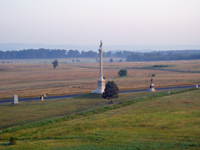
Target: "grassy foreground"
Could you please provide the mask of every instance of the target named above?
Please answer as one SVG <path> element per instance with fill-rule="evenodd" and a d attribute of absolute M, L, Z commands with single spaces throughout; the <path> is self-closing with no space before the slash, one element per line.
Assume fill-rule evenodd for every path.
<path fill-rule="evenodd" d="M 107 106 L 89 111 L 72 115 L 31 124 L 9 129 L 2 130 L 0 134 L 0 149 L 80 149 L 187 149 L 185 148 L 194 149 L 200 149 L 200 95 L 199 90 L 193 90 L 191 91 L 185 92 L 177 94 L 168 95 L 165 93 L 159 93 L 143 98 L 130 100 L 113 105 Z M 9 137 L 13 137 L 17 139 L 17 145 L 6 145 L 3 143 L 8 142 Z"/>
<path fill-rule="evenodd" d="M 30 101 L 20 102 L 19 105 L 13 105 L 9 103 L 0 104 L 0 114 L 4 114 L 0 116 L 0 130 L 15 126 L 22 125 L 34 122 L 62 116 L 71 115 L 75 113 L 86 111 L 108 105 L 109 100 L 103 99 L 101 95 L 102 94 L 94 94 L 90 93 L 88 94 L 83 94 L 83 95 L 71 98 L 56 99 L 52 100 L 36 101 Z M 113 101 L 116 103 L 135 98 L 148 96 L 152 93 L 148 92 L 140 92 L 138 93 L 131 93 L 119 94 L 119 98 Z"/>

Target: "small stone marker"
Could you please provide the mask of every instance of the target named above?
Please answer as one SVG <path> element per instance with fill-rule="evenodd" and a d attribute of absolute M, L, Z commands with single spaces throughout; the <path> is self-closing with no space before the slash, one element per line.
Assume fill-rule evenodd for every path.
<path fill-rule="evenodd" d="M 196 88 L 198 88 L 198 84 L 196 84 Z"/>
<path fill-rule="evenodd" d="M 16 95 L 14 95 L 13 98 L 12 104 L 19 104 L 18 100 L 18 96 Z"/>
<path fill-rule="evenodd" d="M 168 91 L 168 94 L 170 94 L 170 91 Z"/>
<path fill-rule="evenodd" d="M 44 96 L 42 96 L 40 97 L 41 101 L 44 101 Z"/>

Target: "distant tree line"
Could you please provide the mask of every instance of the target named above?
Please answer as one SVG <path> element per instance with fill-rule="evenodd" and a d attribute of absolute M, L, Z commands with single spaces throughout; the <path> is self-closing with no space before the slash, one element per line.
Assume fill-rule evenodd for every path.
<path fill-rule="evenodd" d="M 39 50 L 32 49 L 27 49 L 29 50 L 12 51 L 0 51 L 0 59 L 31 59 L 48 58 L 61 58 L 65 57 L 66 50 L 59 50 L 53 49 L 55 50 L 43 49 L 37 49 Z"/>
<path fill-rule="evenodd" d="M 99 52 L 97 51 L 91 51 L 93 50 L 86 51 L 82 50 L 81 52 L 77 50 L 73 50 L 55 49 L 47 49 L 41 48 L 39 49 L 31 49 L 16 51 L 0 51 L 0 59 L 31 59 L 52 58 L 98 58 Z M 200 50 L 185 50 L 179 51 L 181 50 L 173 51 L 157 51 L 145 53 L 129 51 L 123 50 L 125 51 L 110 52 L 112 51 L 104 52 L 103 53 L 103 57 L 114 57 L 127 58 L 127 61 L 150 61 L 169 60 L 183 60 L 196 59 L 200 59 Z"/>
<path fill-rule="evenodd" d="M 127 60 L 125 61 L 156 61 L 173 60 L 187 60 L 196 59 L 200 59 L 200 50 L 198 54 L 192 54 L 188 53 L 190 54 L 186 53 L 187 54 L 181 53 L 176 53 L 170 52 L 166 55 L 167 54 L 162 54 L 159 52 L 143 53 L 142 55 L 134 54 L 127 56 Z"/>
<path fill-rule="evenodd" d="M 31 59 L 50 58 L 96 58 L 99 56 L 99 52 L 97 51 L 95 51 L 95 52 L 91 50 L 87 51 L 82 50 L 81 52 L 77 50 L 67 50 L 69 51 L 62 49 L 63 50 L 57 49 L 47 49 L 42 48 L 38 49 L 31 49 L 16 51 L 0 51 L 0 59 Z M 122 57 L 126 58 L 128 55 L 135 54 L 135 52 L 127 51 L 122 51 L 114 53 L 110 51 L 108 52 L 103 52 L 103 57 Z"/>

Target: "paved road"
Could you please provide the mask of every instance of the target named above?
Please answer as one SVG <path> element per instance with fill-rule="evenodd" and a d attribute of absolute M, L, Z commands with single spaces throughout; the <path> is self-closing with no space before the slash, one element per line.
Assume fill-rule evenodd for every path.
<path fill-rule="evenodd" d="M 189 86 L 184 86 L 172 87 L 160 88 L 156 88 L 156 90 L 165 90 L 176 89 L 180 89 L 189 88 L 196 87 L 196 85 L 193 85 Z M 68 98 L 78 96 L 82 94 L 75 94 L 77 95 L 72 95 L 56 96 L 48 97 L 44 97 L 44 100 L 55 99 L 64 98 Z M 123 91 L 119 91 L 119 93 L 123 93 L 138 92 L 144 92 L 150 90 L 148 89 L 143 89 L 139 90 L 131 90 Z M 21 101 L 29 101 L 36 100 L 40 100 L 39 96 L 38 98 L 31 98 L 19 99 L 19 103 Z M 2 100 L 1 102 L 0 100 L 0 104 L 3 103 L 12 103 L 12 100 Z"/>

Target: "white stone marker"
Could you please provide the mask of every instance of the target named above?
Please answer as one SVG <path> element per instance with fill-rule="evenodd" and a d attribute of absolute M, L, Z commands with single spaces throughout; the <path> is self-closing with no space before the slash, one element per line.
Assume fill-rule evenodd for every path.
<path fill-rule="evenodd" d="M 13 98 L 12 104 L 19 104 L 18 100 L 18 96 L 16 95 L 14 95 Z"/>
<path fill-rule="evenodd" d="M 41 101 L 44 101 L 44 96 L 42 96 L 40 97 Z"/>
<path fill-rule="evenodd" d="M 196 88 L 198 88 L 198 84 L 196 84 Z"/>
<path fill-rule="evenodd" d="M 105 80 L 103 78 L 103 58 L 102 54 L 103 56 L 102 42 L 101 40 L 100 44 L 99 51 L 100 62 L 99 60 L 99 67 L 100 71 L 99 69 L 100 74 L 100 78 L 96 81 L 98 81 L 98 86 L 96 90 L 92 91 L 92 93 L 97 93 L 102 94 L 104 92 L 105 86 Z"/>

